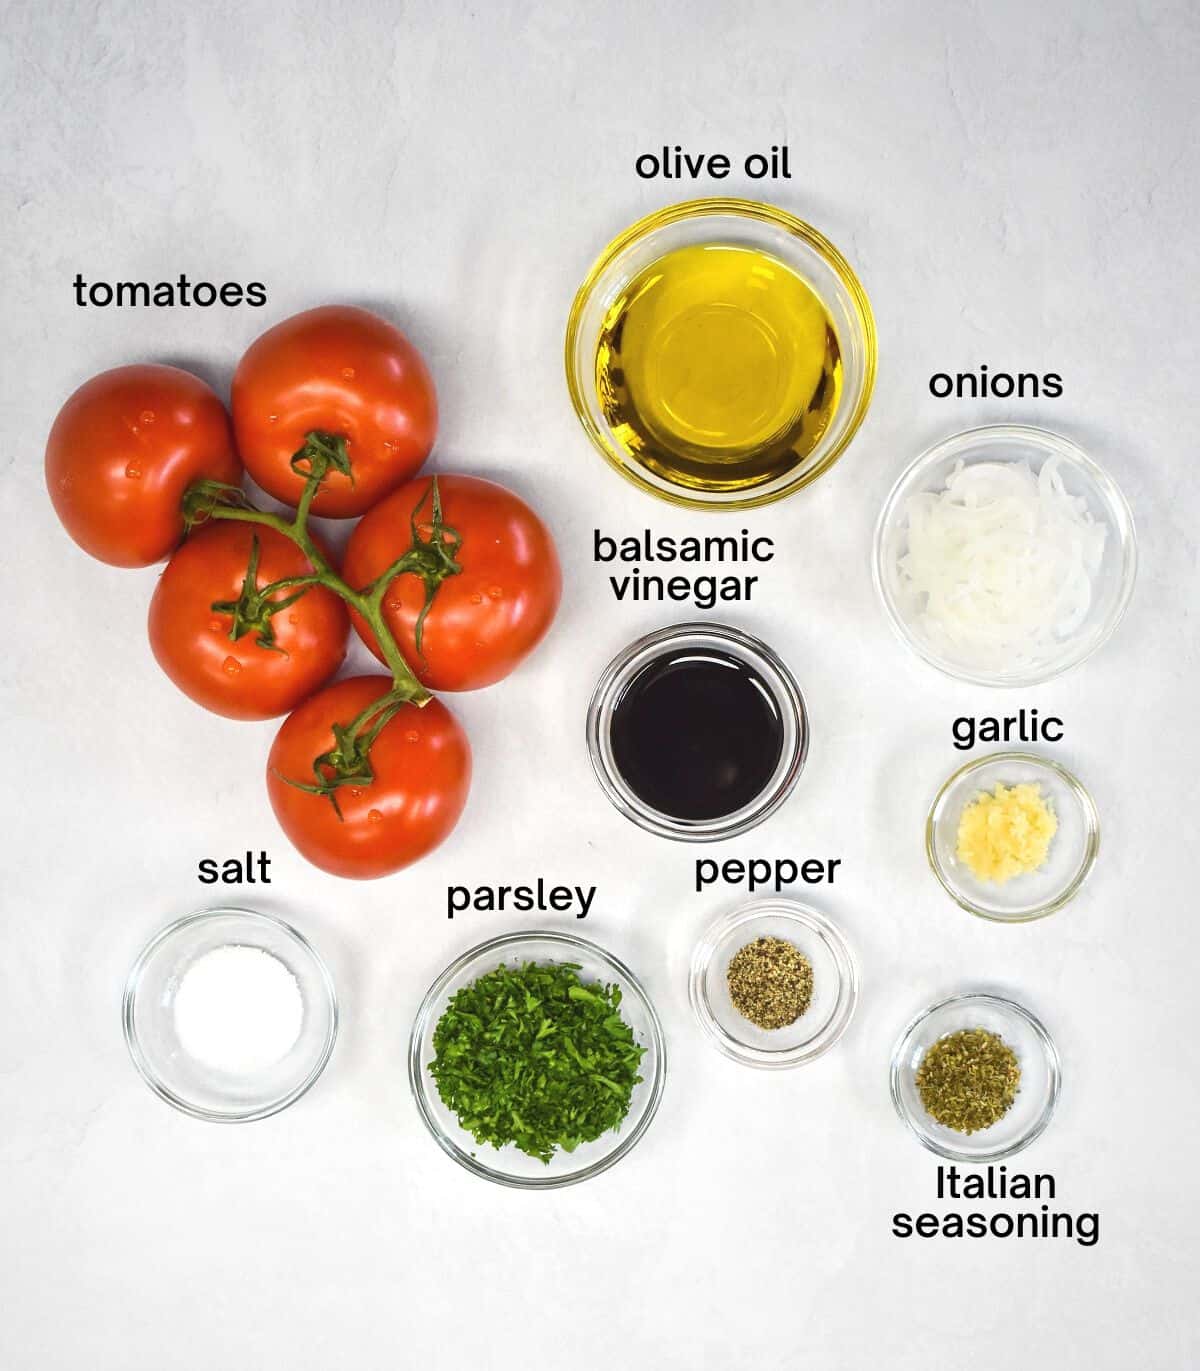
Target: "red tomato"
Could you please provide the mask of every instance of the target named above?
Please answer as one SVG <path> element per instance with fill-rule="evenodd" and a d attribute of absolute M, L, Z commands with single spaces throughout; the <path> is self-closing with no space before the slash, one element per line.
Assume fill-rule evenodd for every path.
<path fill-rule="evenodd" d="M 234 451 L 228 416 L 218 397 L 202 380 L 182 370 L 164 365 L 132 365 L 100 373 L 75 391 L 60 410 L 49 435 L 45 457 L 46 481 L 53 505 L 65 529 L 79 546 L 98 560 L 124 567 L 147 566 L 166 558 L 183 537 L 182 497 L 189 484 L 204 477 L 234 485 L 242 480 L 241 465 Z"/>
<path fill-rule="evenodd" d="M 295 507 L 306 481 L 290 464 L 312 430 L 345 437 L 353 478 L 332 470 L 311 506 L 316 515 L 350 518 L 361 513 L 416 472 L 432 448 L 438 420 L 433 381 L 420 354 L 396 328 L 367 310 L 330 305 L 296 315 L 270 329 L 253 343 L 239 363 L 232 385 L 232 409 L 238 447 L 249 473 L 266 492 Z"/>
<path fill-rule="evenodd" d="M 437 476 L 444 525 L 462 535 L 457 560 L 463 571 L 442 581 L 423 626 L 422 652 L 416 651 L 415 628 L 426 594 L 419 576 L 404 573 L 396 577 L 384 599 L 384 617 L 406 659 L 425 685 L 436 690 L 467 690 L 489 685 L 508 675 L 542 639 L 553 620 L 561 597 L 561 573 L 554 542 L 538 516 L 516 495 L 498 484 L 466 475 Z M 421 505 L 417 526 L 429 537 L 431 478 L 420 478 L 400 488 L 368 512 L 355 529 L 346 552 L 343 574 L 350 586 L 362 588 L 384 572 L 410 545 L 412 511 Z M 352 611 L 355 628 L 374 653 L 380 655 L 371 629 Z"/>
<path fill-rule="evenodd" d="M 313 570 L 302 551 L 288 538 L 271 528 L 232 522 L 213 522 L 194 532 L 172 557 L 158 583 L 149 610 L 149 635 L 154 656 L 171 680 L 190 698 L 213 712 L 235 719 L 260 720 L 290 712 L 334 674 L 344 658 L 349 619 L 342 599 L 323 587 L 311 587 L 294 603 L 268 618 L 276 648 L 265 647 L 254 630 L 232 641 L 233 615 L 212 610 L 216 602 L 237 602 L 242 593 L 255 537 L 260 548 L 254 587 L 261 588 L 285 578 L 305 575 Z M 291 592 L 281 590 L 270 598 L 278 602 Z"/>
<path fill-rule="evenodd" d="M 314 783 L 314 760 L 334 747 L 333 723 L 349 724 L 392 687 L 390 677 L 364 676 L 336 682 L 305 702 L 281 726 L 268 758 L 267 779 L 270 802 L 283 831 L 302 855 L 319 868 L 343 878 L 372 879 L 395 872 L 424 856 L 445 839 L 457 823 L 467 799 L 471 770 L 470 748 L 464 731 L 445 706 L 435 699 L 420 708 L 407 704 L 380 730 L 368 755 L 375 779 L 361 785 L 343 785 L 336 792 L 341 818 L 328 797 L 304 791 L 288 781 Z"/>

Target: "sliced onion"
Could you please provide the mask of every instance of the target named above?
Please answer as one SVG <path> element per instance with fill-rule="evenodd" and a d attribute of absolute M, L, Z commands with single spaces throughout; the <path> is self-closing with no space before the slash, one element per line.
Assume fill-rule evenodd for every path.
<path fill-rule="evenodd" d="M 917 624 L 934 648 L 977 670 L 1002 671 L 1035 664 L 1080 628 L 1087 616 L 1103 555 L 1106 529 L 1089 514 L 1086 500 L 1066 491 L 1057 458 L 1050 457 L 1035 476 L 1027 462 L 957 464 L 941 490 L 910 496 L 905 507 L 908 549 L 899 562 L 900 575 L 915 599 Z"/>

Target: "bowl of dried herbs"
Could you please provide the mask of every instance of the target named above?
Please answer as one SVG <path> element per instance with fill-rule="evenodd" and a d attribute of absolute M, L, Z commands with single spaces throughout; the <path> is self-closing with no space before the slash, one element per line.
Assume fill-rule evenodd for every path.
<path fill-rule="evenodd" d="M 906 1028 L 894 1050 L 891 1066 L 891 1093 L 899 1115 L 925 1148 L 953 1161 L 992 1162 L 1015 1154 L 1034 1141 L 1048 1125 L 1057 1101 L 1062 1072 L 1057 1052 L 1045 1027 L 1028 1009 L 998 994 L 962 993 L 940 1001 L 918 1015 Z"/>
<path fill-rule="evenodd" d="M 659 1019 L 641 983 L 623 963 L 593 943 L 567 933 L 542 931 L 510 934 L 491 939 L 458 958 L 433 983 L 418 1013 L 410 1042 L 409 1075 L 419 1112 L 442 1149 L 473 1174 L 519 1188 L 546 1189 L 575 1183 L 605 1171 L 632 1149 L 651 1123 L 663 1091 L 666 1049 Z"/>

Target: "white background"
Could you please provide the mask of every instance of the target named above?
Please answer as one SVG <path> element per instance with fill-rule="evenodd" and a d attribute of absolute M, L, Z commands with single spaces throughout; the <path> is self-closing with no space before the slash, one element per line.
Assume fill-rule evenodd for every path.
<path fill-rule="evenodd" d="M 4 401 L 0 416 L 0 516 L 7 632 L 0 660 L 5 767 L 0 942 L 0 1366 L 45 1371 L 237 1367 L 656 1368 L 1187 1368 L 1196 1364 L 1198 1045 L 1194 828 L 1196 759 L 1197 103 L 1198 13 L 1194 4 L 753 3 L 334 4 L 8 5 L 4 17 Z M 473 739 L 477 778 L 454 837 L 415 870 L 366 886 L 323 877 L 288 849 L 267 807 L 262 770 L 273 727 L 231 724 L 195 709 L 155 668 L 143 624 L 156 573 L 113 570 L 86 559 L 56 526 L 42 485 L 43 438 L 62 399 L 94 371 L 136 359 L 185 363 L 225 392 L 238 355 L 260 330 L 294 311 L 330 301 L 366 303 L 400 324 L 432 362 L 443 410 L 433 469 L 496 476 L 535 503 L 557 535 L 567 582 L 559 621 L 538 655 L 505 684 L 453 702 Z M 564 393 L 560 344 L 574 287 L 608 239 L 645 211 L 719 186 L 638 181 L 633 159 L 665 143 L 741 157 L 786 141 L 794 179 L 765 186 L 730 177 L 718 189 L 772 198 L 825 230 L 858 268 L 878 315 L 881 365 L 875 403 L 853 448 L 818 486 L 748 519 L 780 547 L 751 604 L 729 619 L 767 638 L 797 672 L 814 720 L 810 764 L 784 810 L 719 855 L 842 857 L 837 884 L 810 897 L 844 927 L 861 956 L 865 988 L 858 1016 L 836 1051 L 794 1073 L 757 1073 L 722 1059 L 702 1038 L 685 1001 L 693 941 L 741 892 L 692 893 L 693 850 L 643 835 L 610 808 L 590 775 L 581 724 L 594 677 L 632 636 L 687 615 L 677 606 L 616 604 L 590 554 L 591 531 L 709 532 L 744 520 L 673 512 L 620 481 L 588 447 Z M 494 913 L 445 920 L 446 886 L 538 878 L 599 886 L 584 932 L 632 963 L 662 1011 L 671 1057 L 662 1112 L 634 1153 L 601 1179 L 554 1194 L 508 1192 L 459 1171 L 427 1135 L 408 1094 L 403 1049 L 420 995 L 452 955 L 519 920 Z M 944 680 L 893 641 L 872 592 L 867 559 L 874 514 L 903 463 L 957 427 L 1004 418 L 1043 422 L 1081 441 L 1125 488 L 1138 524 L 1143 565 L 1132 608 L 1117 637 L 1080 671 L 1037 691 L 1001 695 Z M 218 1128 L 179 1115 L 150 1095 L 128 1063 L 117 1015 L 126 967 L 158 926 L 210 900 L 195 863 L 253 848 L 271 852 L 273 885 L 228 894 L 296 921 L 333 966 L 345 1027 L 327 1075 L 295 1109 L 250 1127 Z M 1044 1017 L 1065 1058 L 1059 1115 L 1015 1167 L 1054 1172 L 1061 1209 L 1100 1211 L 1100 1243 L 895 1240 L 891 1214 L 934 1208 L 935 1162 L 905 1133 L 887 1097 L 887 1058 L 900 1027 L 932 997 L 970 985 L 1009 991 Z M 956 764 L 951 719 L 1026 706 L 1066 719 L 1058 756 L 1094 790 L 1105 837 L 1093 883 L 1069 910 L 1028 928 L 972 921 L 943 895 L 924 864 L 921 823 L 932 792 Z M 78 309 L 70 285 L 77 270 L 89 278 L 263 280 L 266 309 Z M 931 399 L 930 373 L 987 366 L 1063 374 L 1062 399 L 1027 403 Z"/>

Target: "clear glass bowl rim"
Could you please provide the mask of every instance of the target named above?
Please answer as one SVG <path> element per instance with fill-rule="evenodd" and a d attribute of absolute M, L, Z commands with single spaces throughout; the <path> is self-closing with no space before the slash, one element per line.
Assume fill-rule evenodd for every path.
<path fill-rule="evenodd" d="M 843 932 L 828 917 L 812 906 L 777 895 L 750 900 L 716 919 L 706 929 L 693 950 L 689 976 L 689 1000 L 698 1023 L 718 1050 L 737 1063 L 767 1070 L 788 1070 L 819 1058 L 841 1039 L 853 1018 L 860 992 L 860 974 L 857 959 Z M 708 969 L 717 950 L 737 928 L 763 915 L 792 919 L 818 935 L 828 946 L 840 973 L 837 1004 L 826 1027 L 813 1039 L 789 1051 L 774 1052 L 739 1043 L 721 1028 L 711 1008 L 705 986 Z"/>
<path fill-rule="evenodd" d="M 664 1090 L 667 1061 L 665 1037 L 657 1011 L 638 977 L 618 958 L 592 941 L 561 930 L 527 929 L 497 935 L 474 946 L 453 960 L 436 978 L 420 1003 L 410 1035 L 408 1058 L 409 1081 L 417 1109 L 431 1135 L 445 1153 L 471 1174 L 514 1189 L 529 1190 L 561 1189 L 588 1180 L 608 1170 L 631 1151 L 650 1126 L 658 1110 Z M 533 940 L 544 941 L 566 949 L 582 949 L 609 965 L 636 994 L 649 1020 L 655 1060 L 655 1074 L 647 1083 L 651 1092 L 641 1116 L 628 1134 L 623 1133 L 613 1150 L 584 1169 L 562 1176 L 515 1177 L 491 1168 L 464 1151 L 442 1131 L 427 1105 L 428 1088 L 420 1064 L 421 1046 L 426 1025 L 445 986 L 469 965 L 511 945 Z"/>
<path fill-rule="evenodd" d="M 993 992 L 963 991 L 946 997 L 930 1005 L 913 1017 L 900 1034 L 893 1050 L 890 1065 L 890 1093 L 897 1113 L 907 1128 L 927 1150 L 948 1160 L 970 1164 L 990 1164 L 1015 1155 L 1029 1146 L 1045 1131 L 1055 1112 L 1061 1088 L 1061 1062 L 1056 1046 L 1042 1022 L 1026 1007 L 1007 997 Z M 926 1019 L 949 1006 L 984 1003 L 1012 1012 L 1025 1021 L 1044 1051 L 1050 1083 L 1049 1098 L 1033 1127 L 1013 1143 L 989 1153 L 975 1154 L 960 1151 L 925 1135 L 915 1125 L 904 1105 L 900 1089 L 905 1044 Z"/>
<path fill-rule="evenodd" d="M 157 1096 L 183 1113 L 204 1121 L 235 1124 L 260 1120 L 281 1112 L 306 1094 L 321 1076 L 332 1054 L 339 1031 L 340 1012 L 334 982 L 326 964 L 309 940 L 290 923 L 274 915 L 233 906 L 222 906 L 197 911 L 174 920 L 154 934 L 136 958 L 127 976 L 122 999 L 122 1026 L 127 1049 L 141 1078 Z M 152 955 L 160 946 L 185 928 L 218 917 L 234 916 L 270 925 L 295 941 L 310 958 L 328 995 L 330 1027 L 322 1052 L 307 1076 L 288 1094 L 265 1106 L 240 1113 L 211 1111 L 194 1105 L 174 1093 L 152 1071 L 142 1052 L 134 1020 L 134 1006 L 142 975 Z"/>
<path fill-rule="evenodd" d="M 951 678 L 997 689 L 1018 689 L 1046 683 L 1083 664 L 1113 636 L 1124 617 L 1136 584 L 1138 559 L 1136 528 L 1131 509 L 1119 485 L 1079 444 L 1064 435 L 1036 425 L 1001 423 L 975 426 L 940 439 L 906 465 L 890 489 L 876 522 L 872 548 L 872 575 L 876 593 L 895 636 L 919 658 Z M 1101 633 L 1082 651 L 1076 651 L 1055 665 L 1032 674 L 1001 680 L 991 675 L 976 673 L 948 664 L 912 636 L 886 590 L 882 566 L 882 552 L 885 533 L 897 511 L 900 492 L 912 475 L 919 469 L 987 438 L 1015 441 L 1027 440 L 1050 446 L 1085 470 L 1104 494 L 1105 500 L 1113 511 L 1121 543 L 1122 579 L 1120 594 Z"/>
<path fill-rule="evenodd" d="M 669 504 L 693 509 L 735 511 L 759 507 L 783 499 L 815 481 L 837 462 L 858 432 L 870 406 L 877 368 L 877 332 L 869 299 L 853 268 L 834 244 L 816 228 L 789 212 L 764 202 L 736 197 L 702 197 L 668 205 L 643 216 L 614 238 L 594 261 L 575 295 L 568 318 L 564 351 L 567 386 L 574 412 L 594 447 L 611 467 L 640 489 Z M 629 247 L 658 229 L 689 219 L 699 219 L 723 214 L 784 228 L 814 251 L 836 275 L 849 296 L 862 334 L 864 356 L 862 386 L 845 432 L 819 462 L 779 488 L 732 499 L 725 495 L 718 499 L 696 492 L 663 489 L 645 480 L 635 467 L 628 465 L 592 423 L 575 375 L 574 358 L 583 311 L 601 274 Z"/>
<path fill-rule="evenodd" d="M 1061 909 L 1077 895 L 1094 868 L 1099 851 L 1101 837 L 1098 812 L 1091 794 L 1079 779 L 1064 765 L 1049 758 L 1022 751 L 1000 751 L 973 759 L 957 769 L 942 783 L 930 807 L 925 825 L 925 851 L 930 868 L 944 890 L 961 908 L 978 917 L 1001 924 L 1027 923 L 1043 918 Z M 936 819 L 944 800 L 955 785 L 974 771 L 998 762 L 1043 767 L 1054 772 L 1078 799 L 1086 824 L 1086 842 L 1083 860 L 1077 873 L 1058 895 L 1027 912 L 1011 915 L 1000 914 L 977 905 L 954 885 L 938 859 L 935 838 Z"/>
<path fill-rule="evenodd" d="M 744 833 L 764 822 L 784 804 L 796 786 L 807 760 L 811 729 L 806 702 L 792 671 L 768 644 L 741 629 L 711 621 L 689 621 L 666 626 L 636 638 L 612 658 L 601 674 L 590 698 L 586 722 L 586 742 L 593 771 L 605 795 L 619 812 L 640 827 L 659 836 L 686 842 L 721 841 Z M 601 736 L 612 720 L 613 686 L 626 667 L 644 650 L 690 636 L 707 636 L 719 644 L 732 642 L 762 663 L 782 681 L 784 698 L 776 701 L 791 714 L 796 740 L 785 771 L 751 803 L 733 814 L 704 821 L 705 827 L 694 827 L 643 804 L 636 796 L 626 796 L 615 773 L 607 766 Z"/>

